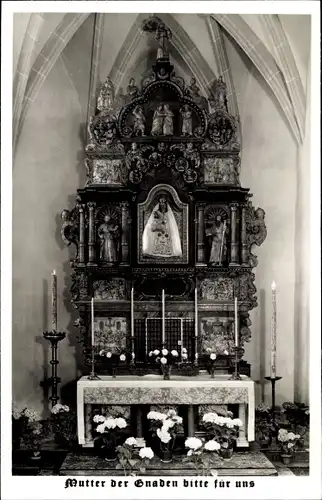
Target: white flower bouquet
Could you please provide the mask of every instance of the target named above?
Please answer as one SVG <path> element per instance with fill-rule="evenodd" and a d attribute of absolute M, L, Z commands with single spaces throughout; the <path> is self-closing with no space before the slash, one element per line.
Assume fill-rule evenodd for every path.
<path fill-rule="evenodd" d="M 202 420 L 202 424 L 206 431 L 208 435 L 214 439 L 219 443 L 221 447 L 221 452 L 223 456 L 225 450 L 232 450 L 235 442 L 238 436 L 239 429 L 243 426 L 243 422 L 238 418 L 232 418 L 229 416 L 221 416 L 214 412 L 210 412 L 203 415 Z"/>
<path fill-rule="evenodd" d="M 215 368 L 215 364 L 217 357 L 217 355 L 215 351 L 209 347 L 206 349 L 206 353 L 208 368 L 209 373 L 210 371 L 211 377 L 212 378 L 214 378 Z"/>
<path fill-rule="evenodd" d="M 160 367 L 165 379 L 169 379 L 172 367 L 172 366 L 178 362 L 179 354 L 177 350 L 170 350 L 164 347 L 161 349 L 156 349 L 149 352 L 149 357 L 152 361 L 160 365 Z"/>
<path fill-rule="evenodd" d="M 94 447 L 97 447 L 99 449 L 106 459 L 115 459 L 116 457 L 117 447 L 124 438 L 125 430 L 127 428 L 127 424 L 126 420 L 122 417 L 116 417 L 116 418 L 99 414 L 95 414 L 93 418 L 94 424 L 98 424 L 94 430 L 95 435 L 94 438 Z"/>
<path fill-rule="evenodd" d="M 134 353 L 129 353 L 125 350 L 118 349 L 114 350 L 105 349 L 101 349 L 98 354 L 102 362 L 106 365 L 113 376 L 115 376 L 117 368 L 120 366 L 129 364 L 130 361 L 134 360 Z"/>
<path fill-rule="evenodd" d="M 133 437 L 128 437 L 123 444 L 117 447 L 117 453 L 118 463 L 115 468 L 123 470 L 125 476 L 127 475 L 136 476 L 140 474 L 144 474 L 146 472 L 146 468 L 150 461 L 154 456 L 153 450 L 149 447 L 139 448 L 137 440 Z"/>
<path fill-rule="evenodd" d="M 220 443 L 214 439 L 205 442 L 205 440 L 194 437 L 188 437 L 185 442 L 185 447 L 188 448 L 187 455 L 183 460 L 184 463 L 188 463 L 194 466 L 196 471 L 197 475 L 210 475 L 211 464 L 215 453 L 217 453 L 220 451 L 221 447 Z"/>
<path fill-rule="evenodd" d="M 182 430 L 182 425 L 183 421 L 182 417 L 178 416 L 174 410 L 169 410 L 167 413 L 163 413 L 154 411 L 150 411 L 147 416 L 147 419 L 151 421 L 151 426 L 152 436 L 159 438 L 159 446 L 162 456 L 162 461 L 171 461 L 172 454 L 177 434 Z"/>
<path fill-rule="evenodd" d="M 292 432 L 289 432 L 285 429 L 280 428 L 278 434 L 277 439 L 279 443 L 280 449 L 281 454 L 289 455 L 293 455 L 294 451 L 296 450 L 296 446 L 301 436 Z"/>

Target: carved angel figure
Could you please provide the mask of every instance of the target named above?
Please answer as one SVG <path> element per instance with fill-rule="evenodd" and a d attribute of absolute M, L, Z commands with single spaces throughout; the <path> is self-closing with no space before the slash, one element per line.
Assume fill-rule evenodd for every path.
<path fill-rule="evenodd" d="M 97 109 L 100 111 L 108 110 L 112 109 L 114 98 L 114 87 L 112 81 L 108 77 L 105 82 L 101 85 L 100 91 L 97 102 Z"/>
<path fill-rule="evenodd" d="M 190 81 L 190 86 L 188 86 L 187 90 L 189 95 L 192 99 L 198 97 L 200 97 L 200 90 L 198 86 L 196 84 L 196 80 L 193 76 Z"/>
<path fill-rule="evenodd" d="M 133 111 L 134 121 L 134 132 L 136 136 L 140 136 L 138 135 L 144 136 L 145 134 L 145 125 L 146 119 L 143 112 L 143 108 L 141 106 L 137 106 Z"/>
<path fill-rule="evenodd" d="M 111 217 L 107 214 L 104 218 L 104 222 L 99 226 L 98 230 L 98 234 L 100 241 L 100 259 L 105 262 L 112 263 L 117 261 L 117 249 L 116 236 L 117 238 L 119 227 L 111 221 Z"/>
<path fill-rule="evenodd" d="M 136 85 L 135 79 L 133 78 L 131 78 L 127 87 L 127 92 L 128 96 L 132 99 L 138 94 L 138 88 Z"/>
<path fill-rule="evenodd" d="M 156 39 L 159 43 L 159 45 L 157 53 L 157 59 L 168 58 L 168 40 L 171 39 L 172 34 L 169 28 L 168 28 L 163 24 L 165 23 L 159 23 L 158 27 L 157 27 L 155 35 Z"/>
<path fill-rule="evenodd" d="M 211 248 L 210 252 L 209 263 L 216 265 L 222 265 L 222 262 L 225 261 L 227 253 L 227 246 L 226 242 L 227 230 L 227 225 L 226 221 L 223 221 L 221 216 L 217 215 L 214 222 L 212 223 L 211 227 L 206 230 L 206 236 L 211 238 Z"/>
<path fill-rule="evenodd" d="M 172 210 L 166 199 L 161 196 L 158 202 L 153 209 L 150 215 L 143 232 L 143 255 L 155 257 L 182 257 L 182 252 L 180 236 L 178 226 Z"/>
<path fill-rule="evenodd" d="M 182 135 L 185 136 L 191 136 L 192 134 L 192 112 L 189 106 L 185 105 L 181 110 L 182 120 Z"/>

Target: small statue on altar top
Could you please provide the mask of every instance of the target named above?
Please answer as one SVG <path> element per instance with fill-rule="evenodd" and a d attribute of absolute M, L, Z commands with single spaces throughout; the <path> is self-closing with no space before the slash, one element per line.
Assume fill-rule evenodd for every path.
<path fill-rule="evenodd" d="M 159 23 L 156 30 L 155 35 L 156 40 L 158 41 L 159 45 L 157 53 L 157 60 L 160 59 L 167 59 L 169 58 L 168 47 L 168 41 L 172 38 L 172 34 L 170 29 L 166 27 L 164 23 Z"/>
<path fill-rule="evenodd" d="M 119 227 L 111 221 L 111 217 L 108 213 L 104 217 L 104 222 L 99 226 L 98 230 L 98 234 L 100 241 L 100 259 L 105 262 L 112 263 L 117 261 L 117 244 L 116 239 L 118 235 L 119 231 Z"/>
<path fill-rule="evenodd" d="M 169 106 L 169 104 L 164 104 L 164 116 L 163 131 L 163 135 L 168 136 L 174 135 L 173 134 L 173 120 L 174 114 L 171 110 Z"/>
<path fill-rule="evenodd" d="M 127 87 L 127 93 L 131 100 L 137 96 L 138 92 L 138 88 L 136 85 L 135 79 L 133 78 L 131 78 Z"/>
<path fill-rule="evenodd" d="M 141 106 L 137 106 L 133 111 L 134 121 L 134 132 L 136 136 L 144 136 L 145 134 L 145 125 L 146 119 L 143 112 L 143 108 Z"/>
<path fill-rule="evenodd" d="M 192 134 L 192 112 L 188 105 L 184 105 L 180 112 L 182 116 L 182 135 L 185 136 L 191 136 Z"/>
<path fill-rule="evenodd" d="M 226 109 L 227 111 L 227 86 L 225 82 L 224 81 L 222 76 L 219 76 L 214 85 L 214 97 L 215 107 L 217 108 Z"/>
<path fill-rule="evenodd" d="M 97 102 L 97 109 L 100 111 L 111 110 L 113 106 L 114 98 L 114 86 L 112 82 L 109 77 L 108 77 L 105 82 L 101 85 L 100 91 Z"/>
<path fill-rule="evenodd" d="M 214 221 L 211 225 L 211 227 L 206 230 L 206 236 L 211 238 L 211 245 L 209 261 L 212 265 L 221 265 L 226 260 L 227 252 L 227 245 L 226 241 L 227 233 L 227 222 L 222 220 L 221 215 L 217 215 Z"/>
<path fill-rule="evenodd" d="M 196 80 L 193 76 L 190 81 L 190 86 L 187 87 L 188 94 L 192 99 L 199 98 L 200 96 L 200 90 L 198 86 L 196 84 Z"/>

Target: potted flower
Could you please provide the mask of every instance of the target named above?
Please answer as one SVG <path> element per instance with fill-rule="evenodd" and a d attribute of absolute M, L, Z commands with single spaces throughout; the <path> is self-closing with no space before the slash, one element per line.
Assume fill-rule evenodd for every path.
<path fill-rule="evenodd" d="M 121 417 L 114 418 L 110 416 L 106 416 L 98 414 L 93 417 L 93 422 L 97 425 L 95 429 L 94 446 L 99 449 L 100 453 L 106 461 L 112 461 L 116 460 L 117 452 L 117 447 L 124 436 L 124 431 L 127 426 L 127 423 L 125 419 Z"/>
<path fill-rule="evenodd" d="M 238 418 L 234 419 L 228 416 L 221 416 L 214 412 L 210 412 L 203 415 L 202 420 L 202 424 L 208 434 L 220 444 L 220 454 L 222 458 L 230 458 L 232 457 L 234 445 L 237 439 L 239 430 L 243 425 L 242 421 Z"/>
<path fill-rule="evenodd" d="M 206 442 L 202 439 L 194 437 L 188 437 L 185 442 L 185 447 L 188 448 L 187 456 L 183 460 L 183 462 L 193 465 L 196 471 L 196 475 L 210 475 L 210 471 L 212 459 L 213 459 L 214 453 L 218 453 L 221 447 L 219 443 L 216 440 L 212 439 Z"/>
<path fill-rule="evenodd" d="M 153 450 L 149 447 L 138 448 L 138 443 L 135 437 L 128 437 L 123 444 L 117 447 L 117 453 L 118 463 L 115 468 L 123 470 L 125 476 L 128 475 L 135 476 L 139 474 L 139 473 L 143 474 L 146 472 L 146 468 L 150 461 L 154 456 Z"/>
<path fill-rule="evenodd" d="M 116 374 L 118 366 L 127 365 L 133 358 L 134 360 L 133 354 L 129 355 L 125 350 L 116 350 L 115 352 L 108 350 L 103 349 L 99 351 L 99 355 L 103 360 L 104 364 L 106 364 L 109 370 L 113 377 L 116 377 Z"/>
<path fill-rule="evenodd" d="M 69 406 L 60 404 L 58 403 L 52 407 L 51 411 L 50 424 L 51 429 L 55 438 L 56 443 L 60 445 L 64 448 L 68 448 L 76 442 L 77 436 L 77 427 L 76 416 L 74 412 L 71 412 Z"/>
<path fill-rule="evenodd" d="M 215 368 L 215 362 L 217 358 L 217 355 L 210 347 L 206 349 L 207 356 L 207 360 L 208 370 L 210 372 L 211 376 L 211 378 L 214 378 Z"/>
<path fill-rule="evenodd" d="M 280 454 L 282 462 L 286 465 L 290 464 L 297 444 L 298 439 L 300 439 L 300 435 L 292 432 L 288 432 L 287 430 L 282 428 L 283 429 L 279 429 L 278 436 L 277 438 L 279 443 L 280 449 Z"/>
<path fill-rule="evenodd" d="M 172 455 L 177 434 L 182 430 L 182 417 L 178 416 L 174 410 L 170 410 L 166 413 L 162 413 L 154 411 L 150 411 L 147 416 L 147 419 L 151 421 L 151 426 L 152 436 L 159 438 L 159 449 L 161 456 L 161 462 L 168 463 L 172 461 Z"/>
<path fill-rule="evenodd" d="M 153 360 L 160 365 L 163 376 L 165 380 L 169 380 L 172 368 L 172 367 L 178 360 L 179 355 L 177 350 L 172 350 L 170 351 L 164 347 L 161 350 L 157 349 L 150 351 L 149 356 Z"/>
<path fill-rule="evenodd" d="M 43 436 L 43 426 L 40 420 L 40 416 L 34 409 L 24 408 L 20 413 L 19 421 L 19 425 L 21 434 L 21 440 L 23 448 L 31 451 L 31 459 L 36 460 L 41 459 L 40 447 Z M 16 418 L 18 415 L 16 413 Z"/>
<path fill-rule="evenodd" d="M 310 417 L 309 412 L 309 407 L 303 403 L 295 402 L 284 402 L 281 409 L 282 425 L 289 429 L 294 433 L 300 435 L 300 439 L 298 441 L 298 447 L 304 447 L 305 440 L 304 439 L 309 429 L 309 421 Z"/>
<path fill-rule="evenodd" d="M 274 422 L 272 419 L 272 415 L 269 406 L 262 402 L 257 407 L 255 411 L 255 427 L 256 437 L 262 449 L 263 448 L 267 448 L 272 442 L 272 438 L 274 434 L 275 430 Z"/>

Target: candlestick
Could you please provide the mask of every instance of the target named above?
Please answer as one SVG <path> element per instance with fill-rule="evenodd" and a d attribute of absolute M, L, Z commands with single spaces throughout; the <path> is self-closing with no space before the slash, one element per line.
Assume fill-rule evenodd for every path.
<path fill-rule="evenodd" d="M 272 309 L 271 330 L 271 378 L 276 378 L 276 285 L 274 281 L 273 282 L 271 286 L 272 294 Z"/>
<path fill-rule="evenodd" d="M 237 297 L 235 297 L 235 346 L 238 347 L 239 343 L 238 326 L 238 306 Z"/>
<path fill-rule="evenodd" d="M 198 295 L 197 286 L 195 289 L 195 364 L 199 363 L 198 362 Z"/>
<path fill-rule="evenodd" d="M 53 270 L 52 275 L 52 330 L 55 331 L 57 330 L 57 277 L 56 272 L 57 271 Z"/>
<path fill-rule="evenodd" d="M 91 333 L 92 347 L 94 350 L 95 340 L 95 336 L 94 319 L 94 299 L 92 296 L 91 303 Z"/>
<path fill-rule="evenodd" d="M 134 335 L 134 289 L 132 286 L 131 291 L 131 336 L 133 339 Z"/>
<path fill-rule="evenodd" d="M 163 288 L 162 290 L 162 344 L 166 343 L 165 342 L 165 292 Z"/>
<path fill-rule="evenodd" d="M 58 342 L 62 340 L 66 337 L 66 332 L 59 332 L 56 330 L 52 331 L 43 332 L 43 337 L 51 342 L 52 354 L 52 358 L 50 362 L 52 369 L 52 375 L 49 380 L 51 387 L 51 396 L 50 398 L 52 405 L 54 407 L 59 399 L 57 387 L 61 380 L 57 375 L 57 366 L 59 363 L 57 355 Z"/>

